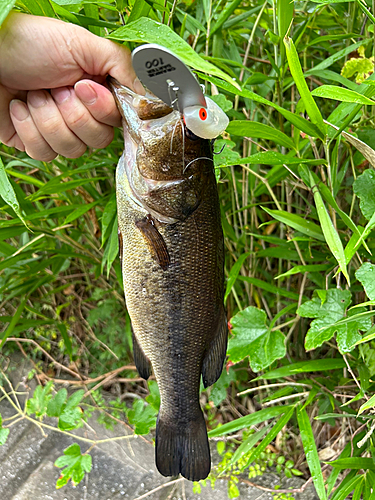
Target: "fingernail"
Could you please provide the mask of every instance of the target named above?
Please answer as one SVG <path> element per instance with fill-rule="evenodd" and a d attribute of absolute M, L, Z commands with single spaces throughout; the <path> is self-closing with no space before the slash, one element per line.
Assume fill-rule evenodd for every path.
<path fill-rule="evenodd" d="M 61 104 L 69 98 L 71 94 L 69 89 L 67 87 L 63 87 L 63 88 L 56 89 L 52 89 L 51 92 L 53 98 L 57 104 Z"/>
<path fill-rule="evenodd" d="M 10 111 L 13 116 L 19 121 L 24 121 L 29 115 L 29 111 L 25 103 L 19 100 L 12 100 L 10 103 Z"/>
<path fill-rule="evenodd" d="M 133 85 L 134 90 L 137 94 L 144 95 L 145 95 L 145 90 L 143 86 L 138 78 L 138 77 L 134 80 Z"/>
<path fill-rule="evenodd" d="M 28 104 L 35 108 L 39 108 L 47 104 L 47 100 L 43 91 L 30 91 L 28 95 Z"/>
<path fill-rule="evenodd" d="M 75 86 L 75 90 L 78 97 L 83 103 L 87 105 L 91 105 L 95 103 L 97 99 L 97 94 L 94 88 L 89 83 L 83 82 L 78 82 Z"/>

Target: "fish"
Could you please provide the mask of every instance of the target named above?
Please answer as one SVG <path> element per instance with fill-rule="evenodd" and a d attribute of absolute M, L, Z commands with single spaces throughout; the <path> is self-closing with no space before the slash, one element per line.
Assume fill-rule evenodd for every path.
<path fill-rule="evenodd" d="M 191 481 L 197 481 L 207 477 L 211 467 L 210 451 L 205 420 L 199 401 L 201 375 L 205 388 L 211 385 L 221 376 L 227 345 L 227 320 L 224 305 L 224 243 L 217 186 L 215 177 L 211 141 L 197 137 L 187 129 L 181 114 L 150 93 L 140 96 L 110 77 L 108 83 L 122 117 L 124 136 L 124 150 L 116 169 L 116 189 L 121 263 L 126 306 L 131 320 L 134 361 L 140 376 L 147 380 L 153 371 L 160 390 L 160 408 L 156 423 L 155 458 L 157 469 L 164 476 L 182 476 Z"/>

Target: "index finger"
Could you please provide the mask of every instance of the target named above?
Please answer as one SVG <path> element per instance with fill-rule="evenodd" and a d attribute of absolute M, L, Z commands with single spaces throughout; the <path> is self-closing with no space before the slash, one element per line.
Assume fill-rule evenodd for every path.
<path fill-rule="evenodd" d="M 17 134 L 12 122 L 10 115 L 9 108 L 10 102 L 14 99 L 18 97 L 24 97 L 26 93 L 17 91 L 13 92 L 9 91 L 8 89 L 0 84 L 0 115 L 2 119 L 0 121 L 0 140 L 2 143 L 11 147 L 16 147 L 17 149 L 24 150 L 23 144 Z"/>

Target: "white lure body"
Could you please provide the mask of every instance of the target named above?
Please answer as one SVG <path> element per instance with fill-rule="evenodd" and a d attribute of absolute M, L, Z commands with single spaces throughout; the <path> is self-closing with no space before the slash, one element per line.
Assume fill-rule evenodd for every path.
<path fill-rule="evenodd" d="M 212 100 L 209 97 L 205 96 L 207 108 L 198 105 L 186 107 L 183 111 L 184 120 L 187 127 L 190 130 L 198 137 L 206 139 L 214 139 L 224 131 L 228 125 L 229 119 L 222 109 Z"/>

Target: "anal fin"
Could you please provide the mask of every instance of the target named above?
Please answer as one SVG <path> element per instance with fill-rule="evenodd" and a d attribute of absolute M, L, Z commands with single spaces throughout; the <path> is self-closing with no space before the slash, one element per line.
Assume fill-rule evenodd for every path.
<path fill-rule="evenodd" d="M 134 360 L 137 370 L 140 376 L 146 380 L 149 378 L 152 372 L 152 369 L 150 361 L 144 353 L 138 342 L 133 330 L 132 332 L 133 352 Z"/>
<path fill-rule="evenodd" d="M 152 256 L 158 263 L 163 270 L 167 269 L 170 263 L 170 258 L 166 244 L 162 236 L 159 232 L 152 219 L 151 215 L 147 215 L 145 218 L 140 220 L 135 223 L 136 227 L 140 230 L 147 244 L 149 249 Z"/>
<path fill-rule="evenodd" d="M 204 387 L 211 386 L 220 377 L 222 370 L 227 348 L 228 332 L 227 320 L 224 308 L 223 306 L 219 319 L 215 336 L 209 346 L 203 361 L 202 370 L 202 375 Z"/>

